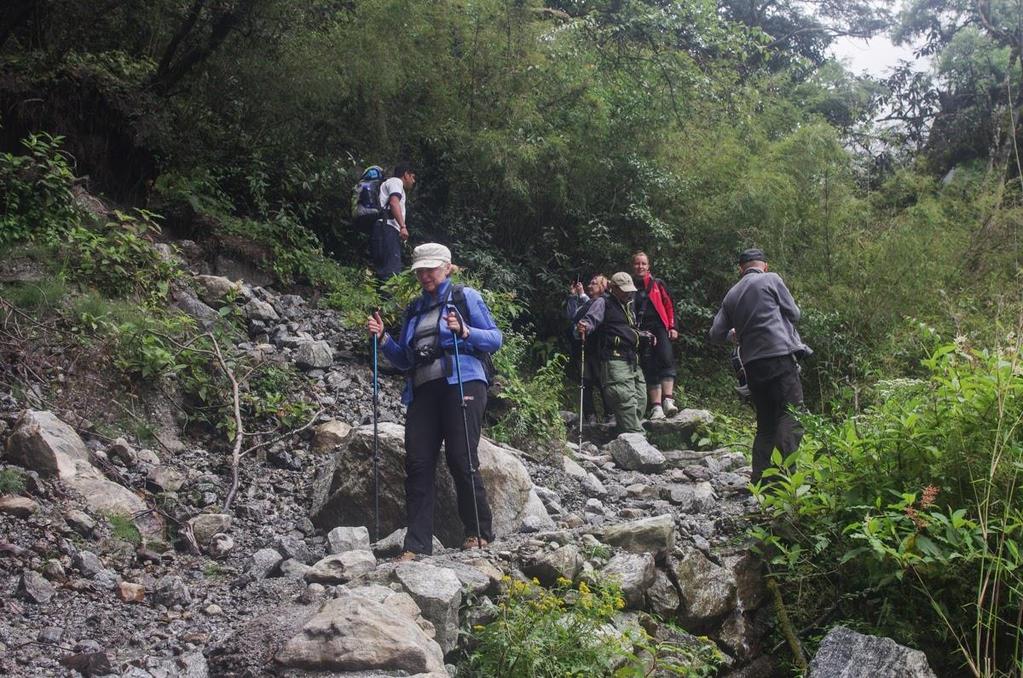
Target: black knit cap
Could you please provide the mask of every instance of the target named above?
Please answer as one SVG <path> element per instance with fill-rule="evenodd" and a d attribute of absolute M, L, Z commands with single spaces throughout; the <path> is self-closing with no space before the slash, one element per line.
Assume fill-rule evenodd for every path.
<path fill-rule="evenodd" d="M 753 261 L 761 261 L 766 262 L 766 257 L 763 251 L 757 248 L 752 248 L 744 251 L 739 255 L 738 262 L 741 265 Z"/>

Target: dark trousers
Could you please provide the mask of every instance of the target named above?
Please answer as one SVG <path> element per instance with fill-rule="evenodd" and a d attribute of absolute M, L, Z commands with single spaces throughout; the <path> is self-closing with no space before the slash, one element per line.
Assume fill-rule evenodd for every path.
<path fill-rule="evenodd" d="M 479 517 L 479 535 L 488 541 L 493 541 L 491 512 L 479 468 L 477 449 L 481 432 L 481 424 L 487 398 L 487 384 L 482 381 L 470 381 L 463 384 L 466 405 L 465 414 L 470 449 L 466 450 L 466 438 L 457 384 L 447 384 L 445 379 L 435 379 L 416 388 L 406 416 L 405 442 L 406 454 L 406 504 L 408 528 L 403 550 L 426 554 L 432 554 L 433 523 L 435 495 L 435 471 L 442 441 L 444 445 L 446 463 L 453 477 L 456 490 L 458 513 L 467 535 L 477 535 L 476 509 Z M 472 456 L 472 474 L 469 465 L 469 452 Z M 475 485 L 475 509 L 473 495 Z"/>
<path fill-rule="evenodd" d="M 401 272 L 401 242 L 399 231 L 388 224 L 385 220 L 381 219 L 373 223 L 370 240 L 370 253 L 377 278 L 381 281 L 385 281 L 392 276 L 397 275 Z"/>
<path fill-rule="evenodd" d="M 798 448 L 804 430 L 798 421 L 790 412 L 790 407 L 801 408 L 803 396 L 797 363 L 791 354 L 757 360 L 744 364 L 751 396 L 756 411 L 757 429 L 752 448 L 752 483 L 759 482 L 764 471 L 770 465 L 773 452 L 777 448 L 785 457 Z"/>
<path fill-rule="evenodd" d="M 577 384 L 582 373 L 583 413 L 584 418 L 596 414 L 594 395 L 599 395 L 605 416 L 611 413 L 611 409 L 606 400 L 602 386 L 599 380 L 600 369 L 599 350 L 594 341 L 587 341 L 585 356 L 585 365 L 583 369 L 579 368 L 582 357 L 581 344 L 576 340 L 570 340 L 570 357 L 567 368 L 568 374 L 573 382 Z"/>
<path fill-rule="evenodd" d="M 672 345 L 667 330 L 658 318 L 655 323 L 643 328 L 652 333 L 656 340 L 655 344 L 645 346 L 640 355 L 640 366 L 643 372 L 645 381 L 649 387 L 659 386 L 661 381 L 670 379 L 674 380 L 677 375 Z"/>

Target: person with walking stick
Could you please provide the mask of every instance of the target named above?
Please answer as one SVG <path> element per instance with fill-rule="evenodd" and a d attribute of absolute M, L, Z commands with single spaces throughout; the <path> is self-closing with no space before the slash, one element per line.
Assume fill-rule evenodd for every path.
<path fill-rule="evenodd" d="M 490 355 L 501 347 L 503 337 L 478 290 L 451 283 L 451 251 L 442 244 L 428 243 L 414 248 L 412 266 L 423 293 L 407 307 L 397 339 L 386 333 L 379 312 L 367 320 L 368 333 L 377 338 L 381 352 L 391 364 L 407 373 L 403 402 L 408 406 L 405 433 L 407 530 L 401 560 L 409 560 L 432 553 L 435 467 L 443 441 L 446 461 L 455 483 L 458 513 L 467 535 L 462 548 L 483 547 L 493 540 L 491 512 L 479 468 L 478 447 L 490 378 Z"/>

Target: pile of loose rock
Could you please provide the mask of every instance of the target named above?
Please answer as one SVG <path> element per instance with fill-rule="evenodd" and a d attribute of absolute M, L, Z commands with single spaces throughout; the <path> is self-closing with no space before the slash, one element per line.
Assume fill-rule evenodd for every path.
<path fill-rule="evenodd" d="M 309 307 L 303 299 L 213 276 L 197 276 L 194 287 L 174 290 L 176 306 L 204 323 L 221 322 L 225 305 L 243 318 L 250 339 L 227 349 L 263 359 L 291 363 L 301 370 L 324 413 L 305 436 L 286 438 L 243 462 L 241 490 L 229 510 L 223 509 L 230 475 L 228 454 L 207 452 L 213 440 L 190 439 L 181 429 L 160 440 L 159 451 L 99 436 L 71 415 L 26 407 L 8 396 L 0 400 L 0 472 L 18 475 L 24 488 L 0 497 L 0 673 L 38 676 L 71 674 L 145 677 L 288 674 L 310 671 L 357 675 L 450 675 L 471 640 L 461 630 L 488 620 L 509 579 L 555 581 L 612 577 L 620 583 L 627 604 L 620 625 L 656 626 L 662 619 L 714 640 L 726 656 L 725 671 L 744 676 L 770 675 L 773 665 L 761 643 L 769 623 L 760 565 L 742 536 L 755 505 L 745 490 L 750 471 L 743 455 L 725 449 L 701 450 L 685 444 L 712 415 L 690 409 L 655 425 L 681 448 L 660 451 L 640 435 L 613 436 L 597 429 L 581 449 L 573 445 L 542 463 L 517 450 L 483 439 L 480 448 L 481 467 L 494 514 L 495 544 L 472 551 L 457 550 L 464 537 L 456 512 L 452 482 L 442 464 L 438 471 L 434 555 L 415 562 L 397 562 L 404 524 L 403 439 L 400 379 L 383 379 L 377 484 L 374 480 L 369 371 L 360 355 L 364 335 L 344 327 L 334 313 Z"/>

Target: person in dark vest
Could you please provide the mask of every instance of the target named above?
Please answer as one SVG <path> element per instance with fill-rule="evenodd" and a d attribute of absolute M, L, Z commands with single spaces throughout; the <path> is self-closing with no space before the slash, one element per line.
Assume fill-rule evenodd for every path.
<path fill-rule="evenodd" d="M 604 295 L 608 287 L 608 280 L 604 275 L 596 274 L 590 279 L 587 287 L 588 295 L 584 292 L 581 281 L 573 283 L 568 297 L 565 302 L 565 314 L 570 323 L 570 342 L 571 350 L 568 373 L 572 379 L 582 378 L 582 407 L 585 424 L 596 424 L 595 394 L 600 396 L 605 418 L 610 416 L 610 408 L 603 394 L 602 386 L 599 379 L 600 363 L 595 334 L 591 334 L 584 342 L 577 332 L 577 324 L 585 315 L 594 300 Z M 579 363 L 584 357 L 586 362 L 581 371 Z M 585 342 L 585 354 L 581 351 Z"/>
<path fill-rule="evenodd" d="M 406 387 L 401 400 L 408 406 L 405 429 L 407 530 L 401 560 L 432 554 L 435 467 L 443 443 L 446 462 L 455 483 L 458 512 L 466 533 L 465 548 L 484 546 L 493 540 L 492 516 L 479 468 L 478 446 L 487 398 L 488 378 L 483 359 L 501 347 L 503 338 L 478 290 L 454 286 L 450 279 L 452 267 L 450 250 L 442 244 L 428 243 L 414 248 L 411 265 L 423 292 L 407 309 L 398 339 L 387 334 L 379 312 L 367 320 L 368 331 L 379 338 L 380 350 L 389 362 L 406 373 Z M 455 336 L 459 336 L 458 357 L 466 407 L 464 423 L 454 351 Z"/>
<path fill-rule="evenodd" d="M 630 275 L 624 272 L 617 272 L 610 278 L 610 292 L 594 300 L 584 317 L 577 322 L 577 332 L 584 338 L 591 333 L 596 333 L 598 352 L 600 359 L 600 380 L 604 388 L 604 395 L 615 414 L 618 430 L 622 432 L 644 432 L 641 424 L 646 402 L 646 385 L 638 363 L 638 352 L 640 341 L 640 333 L 634 313 L 633 298 L 636 288 Z"/>
<path fill-rule="evenodd" d="M 757 429 L 752 448 L 752 483 L 758 483 L 771 462 L 773 451 L 778 448 L 785 457 L 798 448 L 804 430 L 790 410 L 802 407 L 803 396 L 797 359 L 811 355 L 812 351 L 803 343 L 796 329 L 801 312 L 781 277 L 769 272 L 764 253 L 758 249 L 748 249 L 741 253 L 739 260 L 740 279 L 726 294 L 709 332 L 710 340 L 721 343 L 731 340 L 739 345 L 750 395 L 756 411 Z"/>

